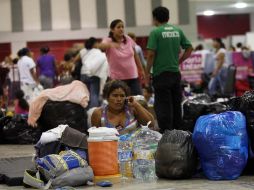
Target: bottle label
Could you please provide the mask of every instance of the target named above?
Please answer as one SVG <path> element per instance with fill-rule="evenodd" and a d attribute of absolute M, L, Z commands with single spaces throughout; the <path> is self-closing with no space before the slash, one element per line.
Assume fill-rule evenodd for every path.
<path fill-rule="evenodd" d="M 154 159 L 154 154 L 155 152 L 151 150 L 136 150 L 138 151 L 134 151 L 134 158 L 135 160 L 139 159 L 152 160 Z"/>
<path fill-rule="evenodd" d="M 121 151 L 119 152 L 118 153 L 118 157 L 119 161 L 131 161 L 133 156 L 132 151 Z"/>

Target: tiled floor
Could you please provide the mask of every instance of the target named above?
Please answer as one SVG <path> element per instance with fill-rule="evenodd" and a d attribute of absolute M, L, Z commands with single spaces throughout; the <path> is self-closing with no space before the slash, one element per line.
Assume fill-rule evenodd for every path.
<path fill-rule="evenodd" d="M 120 190 L 118 189 L 127 190 L 151 190 L 155 189 L 160 190 L 254 190 L 254 176 L 244 176 L 234 181 L 211 181 L 204 179 L 177 180 L 157 180 L 152 182 L 148 182 L 144 183 L 132 180 L 126 181 L 128 182 L 115 184 L 110 188 L 105 188 L 108 189 Z M 0 158 L 8 157 L 21 156 L 28 156 L 33 154 L 33 147 L 30 145 L 0 145 Z M 0 185 L 0 190 L 14 190 L 27 189 L 20 186 L 16 187 L 9 187 L 4 185 Z M 95 186 L 90 187 L 86 186 L 84 187 L 80 187 L 75 189 L 84 189 L 91 190 L 106 189 L 101 187 Z"/>

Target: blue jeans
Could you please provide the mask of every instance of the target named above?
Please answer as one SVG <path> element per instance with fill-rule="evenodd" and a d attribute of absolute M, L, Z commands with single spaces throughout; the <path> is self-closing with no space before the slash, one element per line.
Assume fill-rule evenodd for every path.
<path fill-rule="evenodd" d="M 39 80 L 44 89 L 53 88 L 54 83 L 53 78 L 54 77 L 48 77 L 44 75 L 40 75 L 39 78 Z"/>
<path fill-rule="evenodd" d="M 100 86 L 100 78 L 96 76 L 88 77 L 90 76 L 85 75 L 81 75 L 81 81 L 85 84 L 86 84 L 87 87 L 90 93 L 90 97 L 89 108 L 96 107 L 100 106 L 99 100 Z"/>
<path fill-rule="evenodd" d="M 219 94 L 220 94 L 224 92 L 225 83 L 227 75 L 227 69 L 228 68 L 224 67 L 222 68 L 221 68 L 217 75 L 210 80 L 208 86 L 208 91 L 209 95 L 213 96 Z"/>

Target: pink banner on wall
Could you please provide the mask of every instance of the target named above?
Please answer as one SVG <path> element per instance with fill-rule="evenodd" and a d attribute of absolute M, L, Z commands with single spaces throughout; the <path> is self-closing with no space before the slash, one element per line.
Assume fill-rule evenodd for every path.
<path fill-rule="evenodd" d="M 194 83 L 202 81 L 201 80 L 201 74 L 205 72 L 204 71 L 202 67 L 202 55 L 200 54 L 192 54 L 189 58 L 184 61 L 180 66 L 180 68 L 182 76 L 182 80 L 184 80 L 188 82 Z"/>

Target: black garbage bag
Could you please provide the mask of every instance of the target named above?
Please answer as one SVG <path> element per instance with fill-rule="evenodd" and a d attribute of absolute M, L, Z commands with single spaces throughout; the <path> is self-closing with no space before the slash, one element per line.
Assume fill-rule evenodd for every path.
<path fill-rule="evenodd" d="M 253 153 L 254 149 L 254 91 L 252 90 L 253 91 L 248 91 L 244 93 L 241 97 L 235 97 L 230 99 L 228 103 L 228 107 L 230 111 L 239 111 L 243 113 L 245 115 L 246 119 L 246 123 L 247 131 L 249 139 L 249 155 L 248 162 L 245 168 L 243 173 L 246 174 L 254 174 L 254 170 L 252 169 L 254 165 L 254 157 Z"/>
<path fill-rule="evenodd" d="M 195 124 L 196 121 L 199 116 L 203 114 L 206 108 L 206 104 L 210 102 L 211 102 L 211 100 L 209 96 L 205 94 L 202 94 L 198 95 L 194 98 L 191 100 L 186 100 L 183 104 L 183 120 L 181 130 L 190 131 L 192 132 L 194 128 Z"/>
<path fill-rule="evenodd" d="M 51 129 L 56 127 L 61 124 L 67 124 L 68 126 L 73 128 L 81 132 L 86 133 L 87 131 L 87 115 L 86 111 L 82 106 L 78 104 L 72 103 L 68 101 L 59 102 L 55 101 L 47 101 L 47 102 L 44 106 L 40 117 L 38 120 L 38 125 L 41 127 L 43 132 Z"/>
<path fill-rule="evenodd" d="M 3 129 L 6 124 L 11 121 L 12 117 L 11 116 L 7 116 L 1 115 L 0 122 L 0 144 L 4 144 L 5 142 L 4 136 Z"/>
<path fill-rule="evenodd" d="M 194 98 L 190 100 L 186 100 L 183 104 L 183 118 L 182 127 L 179 129 L 183 130 L 193 132 L 196 121 L 200 116 L 212 113 L 219 113 L 223 112 L 227 110 L 227 106 L 221 103 L 217 102 L 212 102 L 210 97 L 206 94 L 201 94 L 199 95 L 198 95 Z"/>
<path fill-rule="evenodd" d="M 32 128 L 32 127 L 28 125 L 27 121 L 27 117 L 26 117 L 22 115 L 15 115 L 15 116 L 5 121 L 5 124 L 3 128 L 3 136 L 4 142 L 2 143 L 15 144 L 35 144 L 39 139 L 42 133 L 40 128 Z"/>
<path fill-rule="evenodd" d="M 244 114 L 246 118 L 247 128 L 248 135 L 250 139 L 250 145 L 253 152 L 254 148 L 254 91 L 247 91 L 245 94 L 240 97 L 234 98 L 229 102 L 231 110 L 235 111 L 239 111 L 243 113 Z"/>
<path fill-rule="evenodd" d="M 247 110 L 243 112 L 246 117 L 247 130 L 249 138 L 250 138 L 250 145 L 253 152 L 254 150 L 254 109 L 249 109 L 251 110 Z"/>
<path fill-rule="evenodd" d="M 241 103 L 241 97 L 233 97 L 232 99 L 231 97 L 227 103 L 228 111 L 240 111 Z"/>
<path fill-rule="evenodd" d="M 241 96 L 240 99 L 240 105 L 239 109 L 243 112 L 249 111 L 250 110 L 254 110 L 254 91 L 248 91 L 244 93 L 245 94 Z"/>
<path fill-rule="evenodd" d="M 175 130 L 170 131 L 166 130 L 158 144 L 158 146 L 155 157 L 155 162 L 156 174 L 159 178 L 182 179 L 189 178 L 193 175 L 197 168 L 198 161 L 198 157 L 197 152 L 192 141 L 192 135 L 189 131 Z"/>

